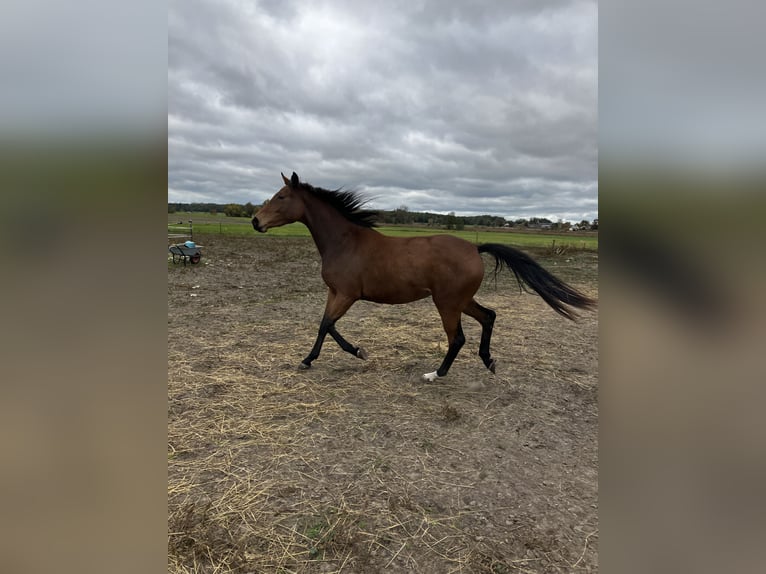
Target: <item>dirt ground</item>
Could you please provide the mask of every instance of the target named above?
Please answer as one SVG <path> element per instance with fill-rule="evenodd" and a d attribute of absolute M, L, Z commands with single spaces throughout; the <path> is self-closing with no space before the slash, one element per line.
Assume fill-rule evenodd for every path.
<path fill-rule="evenodd" d="M 169 572 L 304 573 L 351 573 L 406 572 L 429 573 L 594 572 L 598 571 L 598 381 L 597 312 L 583 314 L 576 324 L 558 316 L 538 296 L 520 292 L 509 272 L 494 281 L 489 272 L 476 299 L 498 312 L 491 349 L 498 363 L 496 376 L 486 370 L 478 356 L 480 326 L 467 316 L 463 322 L 467 342 L 446 378 L 435 383 L 420 383 L 421 374 L 437 369 L 447 348 L 437 312 L 429 299 L 398 307 L 358 302 L 336 326 L 347 340 L 368 350 L 367 362 L 345 353 L 329 338 L 310 371 L 296 369 L 313 344 L 326 297 L 318 255 L 311 239 L 258 236 L 194 236 L 205 248 L 199 266 L 168 265 L 168 529 Z M 591 252 L 554 254 L 526 250 L 551 271 L 592 296 L 597 296 L 598 254 Z"/>

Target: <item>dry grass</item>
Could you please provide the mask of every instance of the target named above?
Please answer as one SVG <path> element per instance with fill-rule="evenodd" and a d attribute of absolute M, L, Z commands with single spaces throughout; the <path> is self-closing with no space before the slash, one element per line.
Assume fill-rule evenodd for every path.
<path fill-rule="evenodd" d="M 311 243 L 289 240 L 230 244 L 237 238 L 207 238 L 206 266 L 169 269 L 168 553 L 170 573 L 456 572 L 591 572 L 597 570 L 596 317 L 591 315 L 575 326 L 554 315 L 540 300 L 500 285 L 487 285 L 479 300 L 499 311 L 493 351 L 502 366 L 493 377 L 475 356 L 479 327 L 465 322 L 468 343 L 443 384 L 418 384 L 420 375 L 438 365 L 447 347 L 435 311 L 428 300 L 397 308 L 358 303 L 338 325 L 345 337 L 370 351 L 370 360 L 362 362 L 342 352 L 329 338 L 313 369 L 303 372 L 294 368 L 312 344 L 325 296 Z M 593 282 L 584 286 L 595 294 Z"/>

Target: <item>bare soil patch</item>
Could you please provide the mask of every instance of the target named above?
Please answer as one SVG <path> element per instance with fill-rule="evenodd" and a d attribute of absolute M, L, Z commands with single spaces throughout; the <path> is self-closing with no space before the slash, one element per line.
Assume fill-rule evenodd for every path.
<path fill-rule="evenodd" d="M 587 313 L 575 324 L 557 315 L 537 296 L 519 292 L 510 272 L 493 281 L 491 264 L 477 300 L 498 312 L 491 350 L 498 363 L 496 376 L 487 371 L 477 355 L 481 328 L 467 316 L 463 323 L 467 342 L 443 383 L 420 383 L 421 374 L 436 370 L 447 348 L 437 312 L 429 299 L 400 307 L 357 302 L 337 327 L 351 343 L 363 346 L 371 356 L 365 362 L 342 352 L 329 337 L 312 370 L 298 371 L 297 366 L 313 344 L 326 297 L 318 255 L 311 239 L 194 235 L 205 248 L 199 266 L 168 265 L 169 380 L 168 385 L 168 543 L 170 572 L 303 573 L 419 572 L 424 573 L 597 572 L 598 372 L 597 313 Z M 547 253 L 531 252 L 547 269 L 596 297 L 598 255 L 592 252 Z"/>

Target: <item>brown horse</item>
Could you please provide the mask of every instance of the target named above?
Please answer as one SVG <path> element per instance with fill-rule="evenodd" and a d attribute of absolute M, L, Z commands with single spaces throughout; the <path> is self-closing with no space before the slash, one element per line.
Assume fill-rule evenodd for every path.
<path fill-rule="evenodd" d="M 282 174 L 284 185 L 252 218 L 255 231 L 264 232 L 271 228 L 299 221 L 307 226 L 321 255 L 323 279 L 329 288 L 326 306 L 315 344 L 299 367 L 307 369 L 318 356 L 327 333 L 346 351 L 364 360 L 368 356 L 366 350 L 346 342 L 334 325 L 358 299 L 387 304 L 403 304 L 431 296 L 440 314 L 449 345 L 445 358 L 438 370 L 424 375 L 426 382 L 445 376 L 465 341 L 461 323 L 463 313 L 477 320 L 482 327 L 479 355 L 488 369 L 494 373 L 497 365 L 490 353 L 490 342 L 496 313 L 478 304 L 474 297 L 484 278 L 484 266 L 480 253 L 487 253 L 495 257 L 496 273 L 502 261 L 513 272 L 521 287 L 534 289 L 556 312 L 572 320 L 576 317 L 565 305 L 585 309 L 594 307 L 596 302 L 553 276 L 527 255 L 509 246 L 494 244 L 475 245 L 451 235 L 405 238 L 387 237 L 374 230 L 376 212 L 363 209 L 364 201 L 357 193 L 346 191 L 329 191 L 301 182 L 295 171 L 289 180 Z"/>

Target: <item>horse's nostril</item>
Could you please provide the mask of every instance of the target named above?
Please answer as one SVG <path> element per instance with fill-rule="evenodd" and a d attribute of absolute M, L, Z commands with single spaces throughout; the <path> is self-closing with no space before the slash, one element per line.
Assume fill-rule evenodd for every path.
<path fill-rule="evenodd" d="M 257 218 L 253 217 L 252 222 L 253 227 L 256 231 L 260 231 L 259 224 Z"/>

